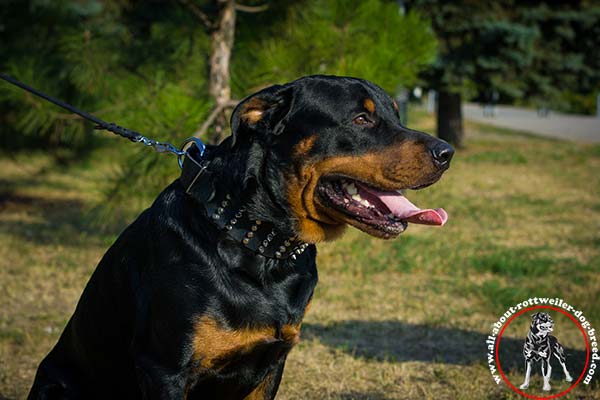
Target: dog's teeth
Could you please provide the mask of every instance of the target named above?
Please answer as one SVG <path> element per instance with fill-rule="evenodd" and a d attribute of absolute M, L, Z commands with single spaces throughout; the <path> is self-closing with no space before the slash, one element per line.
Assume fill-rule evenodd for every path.
<path fill-rule="evenodd" d="M 388 215 L 387 213 L 387 217 L 393 219 L 394 218 L 394 214 L 393 213 L 389 213 Z"/>
<path fill-rule="evenodd" d="M 366 207 L 370 207 L 372 205 L 368 202 L 369 201 L 364 199 L 360 202 Z"/>
<path fill-rule="evenodd" d="M 358 191 L 354 183 L 351 183 L 346 186 L 346 191 L 351 195 L 357 195 Z"/>
<path fill-rule="evenodd" d="M 346 197 L 345 199 L 344 197 L 343 202 L 347 204 L 348 202 L 349 204 L 349 201 Z"/>
<path fill-rule="evenodd" d="M 360 195 L 356 194 L 355 194 L 351 196 L 352 199 L 358 202 L 362 202 L 362 199 Z"/>

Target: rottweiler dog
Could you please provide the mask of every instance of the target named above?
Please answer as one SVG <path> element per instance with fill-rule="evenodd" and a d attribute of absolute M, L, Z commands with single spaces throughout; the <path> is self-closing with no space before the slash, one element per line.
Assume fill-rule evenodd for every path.
<path fill-rule="evenodd" d="M 531 369 L 533 362 L 541 362 L 541 370 L 543 378 L 543 391 L 551 391 L 550 379 L 552 370 L 551 361 L 553 356 L 558 360 L 562 368 L 567 382 L 572 382 L 573 379 L 569 373 L 566 366 L 566 359 L 563 347 L 555 336 L 550 335 L 554 327 L 554 322 L 548 313 L 539 312 L 532 315 L 532 320 L 528 334 L 524 344 L 523 353 L 526 365 L 526 373 L 524 382 L 519 389 L 528 389 L 530 382 Z"/>
<path fill-rule="evenodd" d="M 444 209 L 420 209 L 403 196 L 402 189 L 421 189 L 436 182 L 449 166 L 454 151 L 446 142 L 400 125 L 396 102 L 375 84 L 356 78 L 312 75 L 287 84 L 269 87 L 243 100 L 231 114 L 232 135 L 216 146 L 191 145 L 184 160 L 182 176 L 167 187 L 150 206 L 124 231 L 99 262 L 59 340 L 40 365 L 28 399 L 274 399 L 279 386 L 288 352 L 299 340 L 302 319 L 310 303 L 317 280 L 315 243 L 337 238 L 348 224 L 379 238 L 392 238 L 404 231 L 409 223 L 443 225 L 448 217 Z"/>

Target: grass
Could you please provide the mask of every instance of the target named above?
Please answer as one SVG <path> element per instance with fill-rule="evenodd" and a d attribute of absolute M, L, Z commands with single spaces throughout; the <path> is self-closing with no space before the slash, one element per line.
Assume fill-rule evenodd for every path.
<path fill-rule="evenodd" d="M 319 245 L 320 282 L 303 329 L 303 341 L 291 352 L 278 399 L 518 399 L 505 385 L 495 386 L 487 369 L 484 343 L 493 322 L 510 306 L 533 296 L 561 297 L 584 311 L 596 328 L 600 329 L 600 174 L 600 147 L 547 140 L 478 124 L 467 124 L 467 148 L 458 151 L 452 167 L 440 182 L 429 189 L 408 194 L 413 202 L 423 207 L 444 207 L 450 214 L 450 222 L 442 229 L 413 226 L 396 241 L 379 241 L 350 228 L 340 241 Z M 112 145 L 98 150 L 90 159 L 66 168 L 57 166 L 42 153 L 0 157 L 0 375 L 0 398 L 24 398 L 39 362 L 56 341 L 99 258 L 139 208 L 129 204 L 119 225 L 108 231 L 97 230 L 91 222 L 91 212 L 107 187 L 106 177 L 117 171 L 112 161 L 120 154 Z M 517 384 L 524 374 L 520 353 L 528 317 L 517 319 L 502 339 L 516 361 L 506 361 L 509 378 Z M 579 362 L 585 347 L 578 333 L 557 318 L 557 335 L 570 352 L 573 364 Z M 581 385 L 574 390 L 577 399 L 600 399 L 598 378 L 592 388 Z M 412 127 L 433 132 L 433 120 L 423 113 L 412 116 Z M 529 393 L 541 395 L 541 378 L 536 369 Z M 553 384 L 558 391 L 562 389 L 556 365 Z"/>

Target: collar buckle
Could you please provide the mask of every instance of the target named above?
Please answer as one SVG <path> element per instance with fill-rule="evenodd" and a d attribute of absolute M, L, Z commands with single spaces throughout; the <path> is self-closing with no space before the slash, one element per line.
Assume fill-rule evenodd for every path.
<path fill-rule="evenodd" d="M 184 156 L 180 157 L 179 161 L 182 167 L 181 181 L 186 193 L 197 199 L 200 203 L 205 203 L 213 199 L 215 194 L 215 189 L 212 176 L 213 174 L 208 168 L 210 162 L 206 160 L 202 161 L 206 148 L 203 142 L 196 138 L 192 137 L 185 141 L 181 148 L 184 152 Z"/>

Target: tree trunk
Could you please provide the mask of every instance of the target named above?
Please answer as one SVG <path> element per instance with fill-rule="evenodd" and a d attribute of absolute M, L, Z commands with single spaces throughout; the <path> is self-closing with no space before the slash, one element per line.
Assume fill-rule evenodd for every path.
<path fill-rule="evenodd" d="M 438 96 L 437 121 L 438 133 L 438 137 L 444 140 L 458 148 L 462 147 L 464 134 L 463 129 L 461 103 L 461 95 L 458 93 L 449 92 L 441 90 Z"/>
<path fill-rule="evenodd" d="M 231 102 L 230 75 L 229 70 L 231 53 L 234 41 L 236 13 L 234 0 L 218 0 L 219 12 L 214 31 L 211 34 L 211 52 L 209 62 L 209 92 L 215 102 L 215 106 L 221 110 L 217 116 L 213 127 L 214 131 L 209 136 L 209 140 L 214 143 L 223 139 L 226 135 L 228 122 L 224 112 Z"/>

